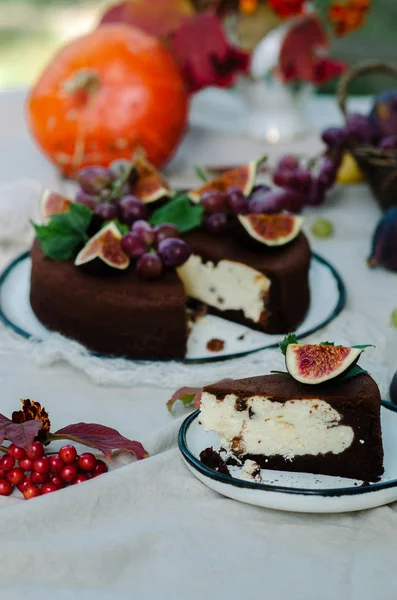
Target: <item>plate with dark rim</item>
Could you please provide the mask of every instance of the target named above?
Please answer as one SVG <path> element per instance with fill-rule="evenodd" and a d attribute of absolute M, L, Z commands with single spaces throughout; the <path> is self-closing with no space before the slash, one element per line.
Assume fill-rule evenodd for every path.
<path fill-rule="evenodd" d="M 188 349 L 185 362 L 192 363 L 212 362 L 238 357 L 269 348 L 275 348 L 283 338 L 284 334 L 272 335 L 259 332 L 211 314 L 206 314 L 198 319 L 193 325 L 188 341 Z M 31 308 L 29 298 L 31 263 L 28 251 L 14 260 L 0 275 L 0 320 L 7 326 L 23 337 L 46 340 L 52 333 L 38 321 Z M 346 301 L 345 287 L 340 275 L 331 264 L 314 253 L 310 269 L 311 304 L 305 319 L 295 333 L 302 338 L 321 329 L 334 319 L 344 308 Z M 213 338 L 223 341 L 223 348 L 212 351 L 207 348 L 207 344 Z"/>
<path fill-rule="evenodd" d="M 180 428 L 178 444 L 185 463 L 194 476 L 207 486 L 220 494 L 238 501 L 262 507 L 286 511 L 312 513 L 337 513 L 364 510 L 397 501 L 397 406 L 382 400 L 381 415 L 385 472 L 379 482 L 370 484 L 357 480 L 306 473 L 283 472 L 261 469 L 262 483 L 241 479 L 241 469 L 234 467 L 230 468 L 232 476 L 223 475 L 201 463 L 199 457 L 201 451 L 211 446 L 217 451 L 220 447 L 219 438 L 214 432 L 206 432 L 199 422 L 199 409 L 188 416 Z"/>

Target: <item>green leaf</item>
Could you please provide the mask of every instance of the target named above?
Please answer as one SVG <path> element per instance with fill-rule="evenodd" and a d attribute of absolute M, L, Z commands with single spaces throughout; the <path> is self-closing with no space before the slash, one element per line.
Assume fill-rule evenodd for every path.
<path fill-rule="evenodd" d="M 341 380 L 345 381 L 346 380 L 361 374 L 365 374 L 369 372 L 363 369 L 359 366 L 355 365 L 345 373 L 341 378 Z"/>
<path fill-rule="evenodd" d="M 334 343 L 334 342 L 323 341 L 322 343 L 321 341 L 319 345 L 332 346 L 336 345 Z"/>
<path fill-rule="evenodd" d="M 279 347 L 281 351 L 284 355 L 286 355 L 287 347 L 289 344 L 294 344 L 298 343 L 298 340 L 295 334 L 290 334 L 285 337 L 283 341 L 279 343 Z"/>
<path fill-rule="evenodd" d="M 352 348 L 357 349 L 364 349 L 370 347 L 375 347 L 375 346 L 371 344 L 366 344 L 368 345 L 358 345 L 352 346 Z"/>
<path fill-rule="evenodd" d="M 197 175 L 203 182 L 207 182 L 208 180 L 208 178 L 204 172 L 199 166 L 195 166 L 194 169 Z"/>
<path fill-rule="evenodd" d="M 285 371 L 271 370 L 270 373 L 275 374 L 283 374 L 288 375 L 289 373 Z"/>
<path fill-rule="evenodd" d="M 84 205 L 79 203 L 73 203 L 70 207 L 69 211 L 61 214 L 52 215 L 48 224 L 44 225 L 37 225 L 32 222 L 40 247 L 45 255 L 55 260 L 66 260 L 72 257 L 77 247 L 88 240 L 87 231 L 92 218 L 92 211 Z"/>
<path fill-rule="evenodd" d="M 179 400 L 183 403 L 184 406 L 189 406 L 194 401 L 196 394 L 194 393 L 192 394 L 186 394 L 179 396 Z"/>
<path fill-rule="evenodd" d="M 150 223 L 155 226 L 164 223 L 171 223 L 175 225 L 182 234 L 201 225 L 203 216 L 203 208 L 201 204 L 191 204 L 188 194 L 179 194 L 172 199 L 153 213 L 150 219 Z"/>

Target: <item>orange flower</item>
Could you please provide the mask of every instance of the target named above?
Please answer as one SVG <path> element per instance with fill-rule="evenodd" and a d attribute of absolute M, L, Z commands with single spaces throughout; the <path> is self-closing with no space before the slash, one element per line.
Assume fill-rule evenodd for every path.
<path fill-rule="evenodd" d="M 358 29 L 364 24 L 368 13 L 371 7 L 371 0 L 348 0 L 344 2 L 332 2 L 329 8 L 328 17 L 332 24 L 333 24 L 334 34 L 339 37 L 345 36 L 349 33 Z"/>
<path fill-rule="evenodd" d="M 43 441 L 46 439 L 47 435 L 50 431 L 51 424 L 47 410 L 39 403 L 28 399 L 21 399 L 22 406 L 22 410 L 12 412 L 12 421 L 15 423 L 21 423 L 32 420 L 42 420 L 42 426 L 37 437 Z"/>

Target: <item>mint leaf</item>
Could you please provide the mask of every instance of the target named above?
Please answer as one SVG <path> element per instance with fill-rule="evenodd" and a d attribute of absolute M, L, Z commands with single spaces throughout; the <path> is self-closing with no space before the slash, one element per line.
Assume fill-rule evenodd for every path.
<path fill-rule="evenodd" d="M 321 341 L 319 345 L 332 346 L 336 345 L 334 343 L 334 342 L 323 341 L 322 343 Z"/>
<path fill-rule="evenodd" d="M 369 372 L 356 365 L 355 365 L 345 373 L 341 378 L 341 380 L 345 381 L 346 380 L 361 374 L 366 374 Z"/>
<path fill-rule="evenodd" d="M 279 343 L 279 347 L 281 351 L 284 355 L 286 355 L 287 347 L 289 344 L 294 344 L 298 343 L 298 340 L 295 334 L 290 334 L 285 337 L 283 341 Z"/>
<path fill-rule="evenodd" d="M 208 180 L 207 176 L 206 175 L 203 170 L 199 166 L 195 166 L 194 169 L 197 175 L 203 182 L 207 182 Z"/>
<path fill-rule="evenodd" d="M 44 225 L 37 225 L 32 222 L 40 247 L 45 255 L 55 260 L 66 260 L 72 257 L 77 246 L 84 243 L 88 240 L 87 231 L 92 218 L 92 211 L 84 205 L 76 202 L 71 205 L 69 211 L 61 214 L 52 215 L 48 224 Z"/>
<path fill-rule="evenodd" d="M 202 222 L 203 214 L 203 208 L 201 204 L 191 204 L 188 194 L 179 194 L 172 199 L 153 213 L 150 219 L 150 223 L 154 226 L 164 223 L 171 223 L 175 225 L 181 233 L 183 233 L 200 226 Z"/>
<path fill-rule="evenodd" d="M 364 349 L 370 347 L 375 347 L 375 346 L 371 344 L 366 344 L 368 345 L 358 345 L 352 346 L 352 348 L 359 349 Z"/>

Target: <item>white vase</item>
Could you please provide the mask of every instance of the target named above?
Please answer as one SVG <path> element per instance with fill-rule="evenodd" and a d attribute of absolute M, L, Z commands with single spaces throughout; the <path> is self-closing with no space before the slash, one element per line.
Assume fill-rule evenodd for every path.
<path fill-rule="evenodd" d="M 276 143 L 290 140 L 309 133 L 309 126 L 305 111 L 305 106 L 312 93 L 311 85 L 304 85 L 298 90 L 294 90 L 274 79 L 254 80 L 250 78 L 242 78 L 238 83 L 237 88 L 245 105 L 246 119 L 246 131 L 251 137 L 271 143 Z"/>

